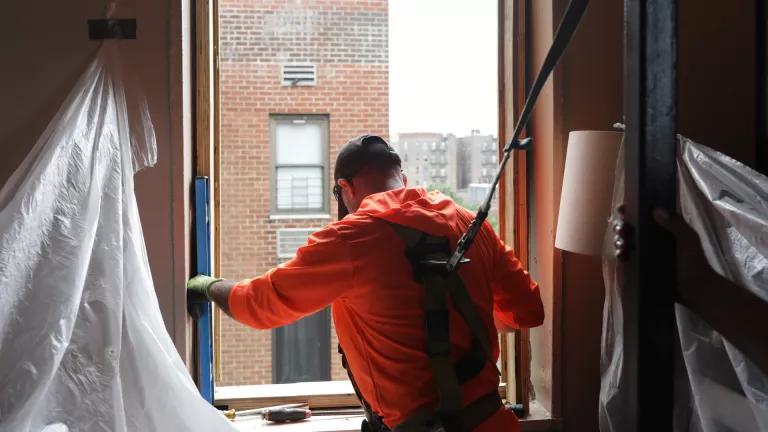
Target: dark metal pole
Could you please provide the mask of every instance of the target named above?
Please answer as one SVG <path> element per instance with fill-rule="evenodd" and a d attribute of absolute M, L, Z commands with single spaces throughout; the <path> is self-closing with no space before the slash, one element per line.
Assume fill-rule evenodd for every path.
<path fill-rule="evenodd" d="M 756 135 L 757 139 L 756 144 L 756 169 L 763 174 L 768 176 L 768 69 L 767 65 L 768 55 L 768 32 L 766 28 L 768 24 L 768 8 L 765 0 L 756 0 L 756 66 L 755 70 L 756 88 L 756 104 L 757 128 Z"/>
<path fill-rule="evenodd" d="M 677 0 L 625 0 L 625 65 L 624 100 L 626 125 L 625 136 L 625 219 L 632 232 L 632 248 L 620 267 L 623 278 L 624 342 L 624 366 L 628 375 L 628 389 L 631 393 L 630 415 L 637 431 L 671 430 L 673 426 L 673 401 L 674 387 L 673 350 L 675 338 L 674 304 L 675 264 L 675 246 L 672 236 L 653 221 L 652 210 L 659 207 L 675 211 L 676 116 Z"/>

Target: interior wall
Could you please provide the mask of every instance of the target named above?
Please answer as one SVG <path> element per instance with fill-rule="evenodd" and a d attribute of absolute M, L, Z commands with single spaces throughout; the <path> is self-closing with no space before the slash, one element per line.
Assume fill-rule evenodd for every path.
<path fill-rule="evenodd" d="M 593 0 L 563 59 L 541 94 L 530 123 L 534 144 L 529 155 L 530 269 L 540 284 L 548 318 L 544 326 L 531 331 L 532 364 L 531 379 L 538 401 L 563 421 L 562 430 L 596 430 L 599 389 L 600 338 L 604 290 L 599 259 L 555 251 L 554 240 L 567 136 L 570 130 L 610 130 L 613 123 L 622 120 L 623 38 L 623 3 L 609 0 Z M 678 67 L 679 129 L 681 133 L 750 165 L 755 163 L 755 131 L 760 121 L 756 118 L 755 31 L 755 2 L 740 3 L 739 7 L 723 7 L 720 1 L 679 0 L 679 58 Z M 564 9 L 565 0 L 554 0 L 550 2 L 531 2 L 530 30 L 529 34 L 532 72 L 537 73 Z"/>
<path fill-rule="evenodd" d="M 592 0 L 562 60 L 542 92 L 532 117 L 531 130 L 534 140 L 529 159 L 530 263 L 531 272 L 540 284 L 547 318 L 545 325 L 531 331 L 532 364 L 531 379 L 537 400 L 555 416 L 562 418 L 562 430 L 597 430 L 597 408 L 600 378 L 599 368 L 602 309 L 604 290 L 599 259 L 561 252 L 554 248 L 554 244 L 568 133 L 573 130 L 612 130 L 612 124 L 622 119 L 623 27 L 623 3 L 610 0 Z M 555 0 L 551 2 L 531 2 L 530 33 L 532 71 L 537 73 L 551 43 L 553 33 L 560 21 L 566 1 Z"/>
<path fill-rule="evenodd" d="M 678 0 L 678 132 L 696 141 L 713 148 L 751 166 L 756 166 L 756 133 L 758 125 L 756 110 L 758 93 L 756 83 L 756 0 L 743 0 L 729 5 L 717 0 Z"/>
<path fill-rule="evenodd" d="M 141 83 L 149 106 L 157 137 L 158 161 L 155 167 L 137 173 L 135 186 L 150 264 L 157 294 L 166 325 L 180 352 L 187 354 L 188 348 L 184 283 L 188 274 L 189 214 L 189 186 L 191 178 L 190 107 L 188 99 L 190 84 L 188 44 L 182 24 L 189 0 L 127 0 L 118 3 L 114 18 L 137 18 L 137 40 L 118 41 L 125 75 Z M 4 153 L 0 161 L 0 184 L 4 183 L 34 144 L 98 49 L 99 42 L 88 40 L 87 19 L 103 17 L 107 2 L 96 0 L 77 1 L 13 2 L 6 4 L 0 17 L 0 49 L 4 59 L 0 75 L 0 147 Z"/>
<path fill-rule="evenodd" d="M 563 146 L 569 132 L 575 130 L 611 130 L 614 123 L 622 120 L 623 100 L 623 3 L 611 0 L 592 0 L 563 60 L 562 84 L 563 104 Z M 602 312 L 605 292 L 600 258 L 562 252 L 562 338 L 561 361 L 562 381 L 561 407 L 563 431 L 598 431 L 598 405 L 600 385 L 600 348 L 602 329 Z M 562 181 L 556 187 L 558 204 Z"/>

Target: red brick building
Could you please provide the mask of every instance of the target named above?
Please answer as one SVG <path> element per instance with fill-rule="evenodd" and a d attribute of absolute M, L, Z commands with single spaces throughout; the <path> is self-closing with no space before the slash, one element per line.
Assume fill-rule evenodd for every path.
<path fill-rule="evenodd" d="M 387 134 L 388 128 L 388 2 L 383 0 L 220 0 L 221 166 L 221 201 L 222 277 L 237 279 L 255 276 L 288 259 L 311 232 L 336 218 L 335 203 L 331 195 L 333 164 L 338 148 L 350 138 L 363 133 Z M 221 328 L 221 354 L 222 376 L 217 385 L 259 384 L 322 379 L 346 379 L 336 352 L 336 338 L 326 311 L 307 322 L 276 330 L 262 331 L 246 328 L 224 316 Z"/>

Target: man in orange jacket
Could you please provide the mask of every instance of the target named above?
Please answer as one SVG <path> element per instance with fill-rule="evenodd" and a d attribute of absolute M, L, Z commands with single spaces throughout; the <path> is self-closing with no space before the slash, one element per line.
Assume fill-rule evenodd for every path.
<path fill-rule="evenodd" d="M 398 155 L 381 137 L 365 135 L 348 142 L 341 150 L 336 160 L 334 194 L 339 202 L 339 220 L 314 233 L 293 259 L 253 279 L 236 282 L 201 276 L 191 279 L 187 288 L 204 294 L 235 319 L 252 327 L 264 329 L 285 325 L 331 305 L 334 323 L 351 374 L 365 405 L 382 424 L 373 424 L 373 430 L 446 430 L 450 429 L 412 427 L 414 417 L 421 413 L 434 411 L 439 402 L 431 359 L 426 352 L 425 287 L 414 278 L 414 268 L 406 255 L 407 243 L 396 227 L 406 227 L 435 238 L 447 238 L 452 250 L 474 217 L 473 213 L 456 205 L 448 196 L 418 188 L 408 190 Z M 490 394 L 497 396 L 499 377 L 495 364 L 499 354 L 497 326 L 504 330 L 539 326 L 544 316 L 539 290 L 513 253 L 498 237 L 486 221 L 466 256 L 470 261 L 457 271 L 468 293 L 489 344 L 488 358 L 460 381 L 460 405 L 466 408 Z M 476 336 L 452 305 L 444 328 L 449 329 L 450 358 L 458 363 L 472 351 Z M 486 431 L 514 431 L 519 429 L 516 416 L 497 403 L 470 422 L 465 415 L 463 430 Z"/>

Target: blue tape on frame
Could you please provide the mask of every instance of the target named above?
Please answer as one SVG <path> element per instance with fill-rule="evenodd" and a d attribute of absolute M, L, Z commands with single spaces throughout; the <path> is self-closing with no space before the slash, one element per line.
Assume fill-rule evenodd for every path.
<path fill-rule="evenodd" d="M 212 318 L 212 306 L 210 302 L 196 302 L 193 306 L 196 312 L 198 341 L 198 384 L 201 394 L 209 403 L 213 403 L 214 388 L 213 365 L 213 341 Z M 195 182 L 195 223 L 196 245 L 196 274 L 211 275 L 210 224 L 210 208 L 209 179 L 205 177 L 196 177 Z"/>

